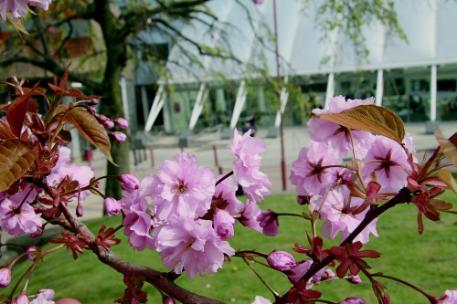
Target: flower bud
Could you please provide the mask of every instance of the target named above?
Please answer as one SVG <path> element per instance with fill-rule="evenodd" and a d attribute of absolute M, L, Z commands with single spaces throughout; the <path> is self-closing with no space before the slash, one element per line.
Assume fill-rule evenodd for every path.
<path fill-rule="evenodd" d="M 296 266 L 296 262 L 294 258 L 290 253 L 283 251 L 273 251 L 268 255 L 267 260 L 269 265 L 273 268 L 282 272 L 289 271 Z"/>
<path fill-rule="evenodd" d="M 140 184 L 137 178 L 130 174 L 123 174 L 119 176 L 120 185 L 122 189 L 123 190 L 127 192 L 132 192 L 138 189 L 139 189 L 139 184 Z"/>
<path fill-rule="evenodd" d="M 338 304 L 366 304 L 366 302 L 360 298 L 356 297 L 349 297 L 345 299 Z"/>
<path fill-rule="evenodd" d="M 109 216 L 115 216 L 119 214 L 121 210 L 121 205 L 119 201 L 114 199 L 115 198 L 107 197 L 104 201 L 104 208 L 106 212 Z"/>
<path fill-rule="evenodd" d="M 264 211 L 259 215 L 257 219 L 259 223 L 262 228 L 262 232 L 266 235 L 271 236 L 275 236 L 278 232 L 279 223 L 277 214 L 270 210 L 266 211 Z"/>
<path fill-rule="evenodd" d="M 11 269 L 8 267 L 3 267 L 5 268 L 0 268 L 0 287 L 5 288 L 3 287 L 7 287 L 10 284 L 11 280 Z"/>
<path fill-rule="evenodd" d="M 115 118 L 114 122 L 116 125 L 117 126 L 122 129 L 127 129 L 129 125 L 128 120 L 124 118 L 120 117 L 116 119 Z"/>
<path fill-rule="evenodd" d="M 360 276 L 358 275 L 350 275 L 347 277 L 347 281 L 353 284 L 358 285 L 362 283 L 362 280 Z"/>
<path fill-rule="evenodd" d="M 165 304 L 174 304 L 176 303 L 173 298 L 166 296 L 167 297 L 163 297 L 162 303 Z"/>
<path fill-rule="evenodd" d="M 22 294 L 17 297 L 17 298 L 13 300 L 12 304 L 29 304 L 29 300 L 26 294 L 22 293 Z"/>
<path fill-rule="evenodd" d="M 217 210 L 214 216 L 214 228 L 216 232 L 222 240 L 226 240 L 232 238 L 234 234 L 234 229 L 233 227 L 235 220 L 229 213 L 223 210 Z"/>
<path fill-rule="evenodd" d="M 36 256 L 40 251 L 37 247 L 33 246 L 29 246 L 26 251 L 27 257 L 30 261 L 34 261 Z"/>
<path fill-rule="evenodd" d="M 297 204 L 302 205 L 308 205 L 310 201 L 310 196 L 298 195 L 297 194 L 296 200 Z"/>
<path fill-rule="evenodd" d="M 117 142 L 122 143 L 126 141 L 127 137 L 128 136 L 124 133 L 122 132 L 116 131 L 111 133 Z"/>
<path fill-rule="evenodd" d="M 110 129 L 114 127 L 114 122 L 110 119 L 104 115 L 100 114 L 98 116 L 99 121 L 108 129 Z"/>

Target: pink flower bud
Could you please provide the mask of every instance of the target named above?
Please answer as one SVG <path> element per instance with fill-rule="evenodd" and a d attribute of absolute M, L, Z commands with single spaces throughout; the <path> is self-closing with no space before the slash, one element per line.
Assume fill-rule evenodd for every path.
<path fill-rule="evenodd" d="M 366 302 L 360 298 L 356 297 L 349 297 L 345 299 L 338 304 L 366 304 Z"/>
<path fill-rule="evenodd" d="M 122 189 L 127 192 L 132 192 L 138 189 L 139 189 L 139 184 L 140 184 L 137 178 L 134 176 L 130 174 L 123 174 L 119 176 L 119 178 L 120 184 Z"/>
<path fill-rule="evenodd" d="M 234 234 L 234 230 L 233 226 L 235 222 L 235 219 L 227 212 L 223 210 L 217 210 L 214 216 L 214 221 L 213 225 L 216 232 L 222 240 L 226 240 L 232 238 Z"/>
<path fill-rule="evenodd" d="M 267 259 L 268 263 L 271 267 L 275 269 L 283 272 L 285 271 L 289 271 L 296 266 L 296 262 L 294 258 L 290 253 L 283 251 L 274 251 L 269 254 Z"/>
<path fill-rule="evenodd" d="M 98 116 L 98 120 L 108 129 L 110 129 L 114 127 L 114 122 L 110 119 L 104 115 L 100 114 Z"/>
<path fill-rule="evenodd" d="M 165 304 L 174 304 L 176 303 L 173 298 L 166 296 L 168 297 L 164 297 L 162 303 Z"/>
<path fill-rule="evenodd" d="M 13 300 L 12 304 L 29 304 L 29 300 L 26 294 L 22 293 L 24 294 L 19 295 L 16 299 Z"/>
<path fill-rule="evenodd" d="M 119 128 L 123 129 L 127 129 L 129 126 L 128 120 L 124 118 L 120 117 L 116 119 L 115 118 L 114 122 Z"/>
<path fill-rule="evenodd" d="M 347 281 L 353 284 L 358 285 L 362 283 L 362 280 L 360 276 L 358 275 L 350 275 L 347 277 Z"/>
<path fill-rule="evenodd" d="M 36 255 L 38 254 L 40 250 L 36 247 L 35 246 L 32 246 L 28 247 L 26 251 L 27 257 L 30 261 L 32 261 L 34 260 Z"/>
<path fill-rule="evenodd" d="M 121 210 L 121 205 L 119 201 L 114 199 L 115 198 L 107 197 L 104 201 L 104 206 L 106 213 L 110 216 L 115 216 L 119 214 Z"/>
<path fill-rule="evenodd" d="M 127 135 L 125 133 L 117 131 L 111 133 L 116 140 L 117 141 L 121 143 L 125 142 L 127 138 Z"/>
<path fill-rule="evenodd" d="M 11 280 L 11 269 L 8 267 L 3 267 L 5 268 L 0 268 L 0 287 L 5 288 L 3 287 L 7 287 L 10 284 Z"/>
<path fill-rule="evenodd" d="M 278 232 L 279 223 L 277 214 L 270 210 L 266 211 L 262 211 L 262 213 L 258 216 L 257 220 L 262 228 L 262 232 L 266 235 L 271 236 L 275 236 Z"/>
<path fill-rule="evenodd" d="M 85 100 L 85 102 L 91 105 L 97 105 L 100 101 L 100 99 L 96 98 L 93 98 Z"/>

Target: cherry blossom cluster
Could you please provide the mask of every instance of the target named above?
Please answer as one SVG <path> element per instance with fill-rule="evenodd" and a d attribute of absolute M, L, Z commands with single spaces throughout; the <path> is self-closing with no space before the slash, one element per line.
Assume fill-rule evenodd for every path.
<path fill-rule="evenodd" d="M 271 227 L 276 225 L 268 222 L 256 204 L 271 192 L 271 184 L 267 176 L 259 170 L 261 158 L 260 154 L 265 151 L 265 146 L 259 139 L 251 137 L 250 131 L 241 136 L 236 130 L 230 149 L 234 156 L 233 173 L 216 177 L 209 168 L 199 166 L 194 155 L 187 153 L 181 153 L 163 163 L 158 172 L 144 178 L 141 182 L 131 175 L 125 174 L 120 177 L 124 197 L 120 200 L 105 198 L 105 209 L 112 215 L 117 215 L 122 211 L 125 233 L 131 246 L 138 250 L 149 248 L 159 252 L 166 266 L 178 274 L 184 271 L 191 277 L 198 273 L 202 275 L 208 272 L 214 272 L 222 267 L 226 256 L 232 256 L 235 252 L 228 242 L 234 235 L 234 225 L 238 219 L 241 224 L 271 235 Z M 247 204 L 243 203 L 235 196 L 239 184 L 247 197 Z"/>

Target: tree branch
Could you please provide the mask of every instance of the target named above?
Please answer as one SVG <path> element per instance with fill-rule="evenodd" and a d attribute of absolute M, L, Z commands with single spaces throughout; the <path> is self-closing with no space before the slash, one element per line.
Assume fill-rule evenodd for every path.
<path fill-rule="evenodd" d="M 383 213 L 393 207 L 399 204 L 408 202 L 410 201 L 411 193 L 407 188 L 402 188 L 398 194 L 390 200 L 382 205 L 381 206 L 370 209 L 363 220 L 352 232 L 348 237 L 341 242 L 340 246 L 352 243 L 355 238 L 375 219 Z M 281 297 L 276 300 L 274 304 L 284 304 L 288 303 L 288 299 L 291 292 L 293 288 L 306 289 L 306 285 L 308 280 L 315 274 L 320 270 L 332 262 L 335 259 L 331 256 L 328 257 L 318 262 L 314 262 L 309 269 L 301 279 L 287 292 Z"/>
<path fill-rule="evenodd" d="M 105 250 L 102 246 L 98 246 L 95 241 L 95 237 L 89 229 L 75 218 L 63 204 L 59 205 L 65 217 L 72 227 L 73 232 L 78 233 L 90 246 L 92 251 L 98 256 L 99 260 L 119 272 L 125 275 L 131 275 L 140 278 L 144 278 L 145 281 L 151 284 L 161 291 L 179 301 L 183 303 L 210 304 L 223 304 L 223 302 L 205 297 L 191 292 L 175 284 L 169 274 L 160 272 L 145 266 L 130 263 L 118 257 L 110 251 Z"/>

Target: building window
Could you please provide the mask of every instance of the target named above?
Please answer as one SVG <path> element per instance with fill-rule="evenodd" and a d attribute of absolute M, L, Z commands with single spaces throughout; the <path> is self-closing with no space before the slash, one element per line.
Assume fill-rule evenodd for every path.
<path fill-rule="evenodd" d="M 457 88 L 457 84 L 455 79 L 442 79 L 437 81 L 437 89 L 438 91 L 449 92 L 455 92 Z"/>

